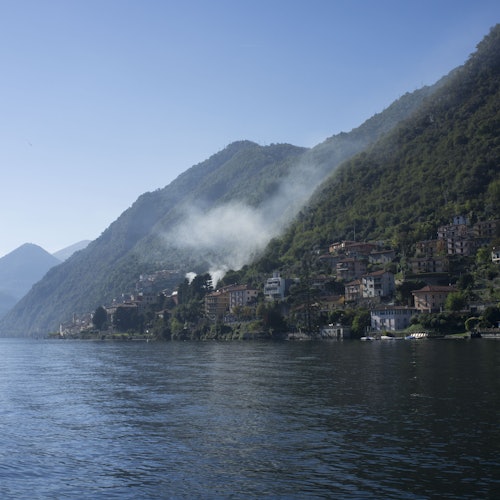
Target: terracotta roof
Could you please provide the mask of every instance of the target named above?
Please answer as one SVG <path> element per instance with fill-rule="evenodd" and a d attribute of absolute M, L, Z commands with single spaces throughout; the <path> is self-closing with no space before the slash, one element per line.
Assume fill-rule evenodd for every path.
<path fill-rule="evenodd" d="M 376 271 L 363 275 L 363 277 L 374 276 L 382 275 L 386 273 L 389 273 L 389 271 L 383 270 L 380 270 Z"/>
<path fill-rule="evenodd" d="M 412 291 L 412 293 L 437 292 L 449 292 L 456 291 L 456 287 L 450 286 L 449 286 L 427 285 L 422 288 L 421 289 Z"/>

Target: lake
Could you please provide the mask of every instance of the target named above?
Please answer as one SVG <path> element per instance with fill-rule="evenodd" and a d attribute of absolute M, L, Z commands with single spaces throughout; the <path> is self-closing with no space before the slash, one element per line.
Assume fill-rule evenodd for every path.
<path fill-rule="evenodd" d="M 160 498 L 336 498 L 355 499 L 500 498 L 500 340 L 345 341 L 341 342 L 171 342 L 159 343 L 0 339 L 0 497 L 5 499 Z"/>

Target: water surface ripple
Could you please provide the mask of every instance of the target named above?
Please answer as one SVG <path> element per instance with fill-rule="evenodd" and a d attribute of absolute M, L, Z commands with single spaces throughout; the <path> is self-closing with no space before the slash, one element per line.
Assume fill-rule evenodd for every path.
<path fill-rule="evenodd" d="M 458 341 L 299 343 L 234 342 L 230 343 L 122 343 L 2 339 L 0 343 L 0 498 L 30 499 L 61 498 L 346 498 L 353 499 L 500 498 L 500 341 Z"/>

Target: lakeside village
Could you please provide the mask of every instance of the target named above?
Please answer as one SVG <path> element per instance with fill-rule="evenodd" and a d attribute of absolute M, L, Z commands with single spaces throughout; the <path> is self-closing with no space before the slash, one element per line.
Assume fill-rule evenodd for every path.
<path fill-rule="evenodd" d="M 59 331 L 48 336 L 57 338 L 142 340 L 185 339 L 333 339 L 360 338 L 364 340 L 431 337 L 457 333 L 462 337 L 500 337 L 500 289 L 491 284 L 500 280 L 500 249 L 499 245 L 500 220 L 489 220 L 471 224 L 464 216 L 456 216 L 450 224 L 438 228 L 436 239 L 417 242 L 412 256 L 398 255 L 394 249 L 377 242 L 344 241 L 331 244 L 327 252 L 317 254 L 307 277 L 295 278 L 283 277 L 276 271 L 258 286 L 237 283 L 212 290 L 210 275 L 198 276 L 190 283 L 179 271 L 165 270 L 140 276 L 134 293 L 123 294 L 122 298 L 81 316 L 74 315 L 71 321 L 60 325 Z M 490 285 L 481 285 L 481 273 L 471 274 L 471 269 L 477 269 L 479 260 Z M 489 286 L 488 301 L 481 300 L 481 286 Z"/>

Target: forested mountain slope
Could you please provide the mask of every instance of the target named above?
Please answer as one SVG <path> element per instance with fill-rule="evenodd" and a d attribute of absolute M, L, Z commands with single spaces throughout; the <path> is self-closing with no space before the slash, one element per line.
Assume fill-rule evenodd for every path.
<path fill-rule="evenodd" d="M 282 238 L 273 241 L 260 264 L 267 270 L 289 266 L 315 249 L 324 247 L 334 241 L 345 239 L 368 240 L 383 240 L 408 253 L 416 240 L 436 238 L 437 226 L 449 223 L 454 215 L 465 214 L 473 221 L 500 218 L 500 25 L 496 25 L 480 44 L 464 66 L 454 71 L 446 83 L 429 98 L 415 114 L 374 145 L 345 163 L 337 171 L 317 192 L 311 205 L 300 213 L 296 221 Z"/>
<path fill-rule="evenodd" d="M 49 272 L 0 322 L 0 333 L 4 336 L 44 333 L 58 328 L 59 322 L 69 320 L 73 313 L 90 311 L 133 289 L 139 274 L 164 268 L 198 272 L 209 270 L 215 274 L 247 263 L 261 251 L 273 236 L 278 235 L 297 213 L 317 186 L 336 169 L 339 164 L 378 140 L 400 122 L 410 116 L 443 82 L 404 96 L 351 132 L 338 134 L 309 150 L 286 144 L 263 146 L 247 141 L 233 143 L 207 160 L 189 169 L 163 189 L 144 194 L 94 241 L 85 248 Z"/>

